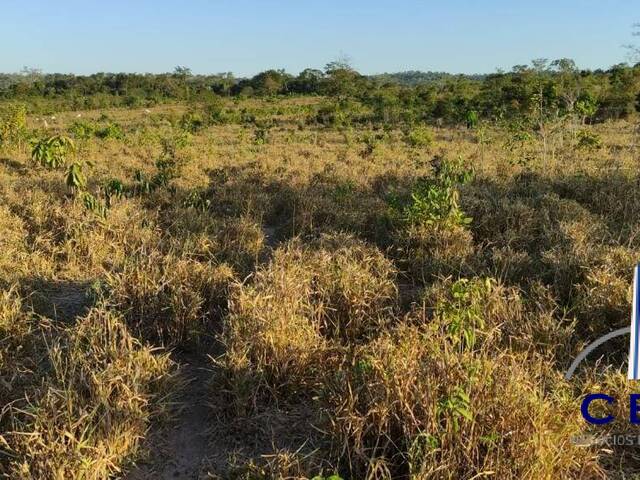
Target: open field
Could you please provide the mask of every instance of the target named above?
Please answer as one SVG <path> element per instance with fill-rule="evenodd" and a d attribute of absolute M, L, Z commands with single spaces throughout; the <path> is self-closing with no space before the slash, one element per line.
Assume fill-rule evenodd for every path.
<path fill-rule="evenodd" d="M 24 126 L 32 141 L 18 139 L 0 146 L 0 425 L 0 474 L 12 479 L 199 478 L 242 479 L 328 478 L 379 479 L 556 479 L 628 478 L 640 468 L 637 448 L 624 446 L 577 446 L 572 438 L 591 433 L 640 433 L 629 421 L 627 398 L 633 387 L 624 374 L 628 338 L 612 342 L 584 363 L 570 382 L 563 374 L 587 342 L 629 323 L 632 268 L 640 257 L 640 139 L 636 119 L 558 124 L 552 132 L 524 138 L 490 121 L 464 126 L 425 124 L 383 126 L 375 123 L 331 124 L 323 119 L 324 97 L 222 99 L 223 120 L 209 122 L 198 104 L 176 103 L 144 107 L 29 113 Z M 617 421 L 605 426 L 591 427 L 579 413 L 584 394 L 603 391 L 621 400 L 612 407 Z M 72 138 L 74 147 L 57 149 L 66 165 L 50 169 L 32 159 L 33 141 L 54 135 Z M 67 177 L 67 166 L 78 164 L 77 179 Z"/>

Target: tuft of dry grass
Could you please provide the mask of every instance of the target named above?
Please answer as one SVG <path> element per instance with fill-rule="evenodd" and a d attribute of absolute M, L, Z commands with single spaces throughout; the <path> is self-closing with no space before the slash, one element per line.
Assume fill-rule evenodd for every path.
<path fill-rule="evenodd" d="M 436 316 L 431 322 L 416 326 L 403 325 L 368 344 L 356 348 L 326 384 L 324 394 L 327 415 L 333 432 L 335 453 L 353 478 L 470 478 L 490 475 L 499 478 L 605 478 L 595 452 L 572 445 L 571 437 L 584 431 L 585 423 L 574 414 L 575 405 L 562 386 L 552 394 L 541 391 L 537 386 L 546 380 L 544 360 L 521 353 L 509 353 L 499 348 L 501 316 L 495 305 L 477 313 L 482 318 L 485 330 L 472 348 L 458 328 L 452 328 L 472 305 L 449 305 L 436 307 Z M 509 309 L 508 298 L 502 297 L 499 310 Z M 560 384 L 556 375 L 552 383 Z"/>
<path fill-rule="evenodd" d="M 224 335 L 227 351 L 225 363 L 233 378 L 243 379 L 240 383 L 246 394 L 262 386 L 277 390 L 290 387 L 295 391 L 314 389 L 317 382 L 322 381 L 317 372 L 331 367 L 331 350 L 339 347 L 341 343 L 359 342 L 376 335 L 388 324 L 394 321 L 394 308 L 397 298 L 397 288 L 394 282 L 395 269 L 379 250 L 344 234 L 322 237 L 310 246 L 304 247 L 296 240 L 276 250 L 271 262 L 246 283 L 237 285 L 232 294 Z M 249 376 L 253 380 L 247 385 Z M 235 388 L 240 388 L 234 380 Z"/>
<path fill-rule="evenodd" d="M 60 334 L 47 349 L 47 356 L 41 383 L 36 390 L 22 400 L 13 403 L 4 414 L 10 417 L 10 429 L 1 436 L 9 456 L 5 471 L 10 478 L 47 478 L 54 479 L 73 478 L 102 479 L 119 472 L 123 462 L 138 450 L 140 438 L 147 432 L 149 418 L 160 413 L 173 377 L 173 365 L 167 354 L 156 354 L 151 348 L 141 345 L 128 331 L 121 318 L 102 307 L 96 307 L 76 324 Z"/>
<path fill-rule="evenodd" d="M 419 224 L 410 226 L 397 232 L 394 245 L 398 249 L 397 253 L 401 262 L 405 265 L 410 276 L 424 284 L 430 284 L 433 277 L 452 275 L 459 276 L 470 268 L 473 263 L 474 245 L 472 234 L 465 227 L 457 227 L 445 229 L 430 225 Z"/>
<path fill-rule="evenodd" d="M 169 347 L 198 343 L 212 337 L 216 328 L 220 330 L 220 325 L 215 326 L 215 320 L 220 318 L 226 306 L 227 291 L 234 277 L 233 271 L 226 264 L 214 265 L 155 251 L 126 264 L 123 271 L 113 276 L 109 281 L 111 292 L 108 300 L 123 312 L 127 322 L 133 330 L 143 337 Z"/>

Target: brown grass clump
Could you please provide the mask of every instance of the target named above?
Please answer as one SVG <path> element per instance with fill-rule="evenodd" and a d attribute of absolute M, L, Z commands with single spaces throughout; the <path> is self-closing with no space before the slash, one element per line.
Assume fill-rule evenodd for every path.
<path fill-rule="evenodd" d="M 159 243 L 161 234 L 156 215 L 140 209 L 137 200 L 124 200 L 111 207 L 106 223 L 90 217 L 70 231 L 70 235 L 62 246 L 65 255 L 76 271 L 85 276 L 101 276 L 106 271 L 116 271 L 122 269 L 130 256 L 135 255 L 148 250 Z"/>
<path fill-rule="evenodd" d="M 370 239 L 384 239 L 386 232 L 383 225 L 379 225 L 384 215 L 387 207 L 384 201 L 377 195 L 373 195 L 369 188 L 362 183 L 362 179 L 341 178 L 336 175 L 335 168 L 331 165 L 325 165 L 323 171 L 312 176 L 306 183 L 299 185 L 299 179 L 295 184 L 297 188 L 284 197 L 274 199 L 274 203 L 287 202 L 286 208 L 291 209 L 289 224 L 286 228 L 294 234 L 302 234 L 322 232 L 327 233 L 338 231 L 349 232 L 358 237 Z"/>
<path fill-rule="evenodd" d="M 631 305 L 631 294 L 632 272 L 627 265 L 633 265 L 638 258 L 638 251 L 627 248 L 616 246 L 597 249 L 594 248 L 589 267 L 586 272 L 584 281 L 576 286 L 576 305 L 577 315 L 584 324 L 616 326 L 620 327 L 626 325 L 629 319 L 629 305 Z"/>
<path fill-rule="evenodd" d="M 268 455 L 264 455 L 258 460 L 252 459 L 245 461 L 233 461 L 230 470 L 231 478 L 239 480 L 307 479 L 315 476 L 323 470 L 322 466 L 317 464 L 317 460 L 311 455 L 306 456 L 299 452 L 292 452 L 285 450 L 278 450 Z"/>
<path fill-rule="evenodd" d="M 344 234 L 322 236 L 318 243 L 318 250 L 313 253 L 308 266 L 314 273 L 314 302 L 316 306 L 315 313 L 323 335 L 346 342 L 356 342 L 364 338 L 368 338 L 393 321 L 393 309 L 397 296 L 397 288 L 394 282 L 396 273 L 394 266 L 379 250 Z"/>
<path fill-rule="evenodd" d="M 171 236 L 170 241 L 172 247 L 181 255 L 200 260 L 217 263 L 226 263 L 234 269 L 240 276 L 244 277 L 250 273 L 265 251 L 265 235 L 260 224 L 247 216 L 221 220 L 207 212 L 198 211 L 194 209 L 178 209 L 171 214 L 176 217 L 168 230 Z"/>
<path fill-rule="evenodd" d="M 413 278 L 419 279 L 424 283 L 430 283 L 433 276 L 459 275 L 464 269 L 468 270 L 468 265 L 474 252 L 474 244 L 472 234 L 466 228 L 458 226 L 450 228 L 441 228 L 426 224 L 417 224 L 398 231 L 396 235 L 395 244 L 399 250 L 399 255 Z"/>
<path fill-rule="evenodd" d="M 198 342 L 211 337 L 217 327 L 214 322 L 226 307 L 226 297 L 229 286 L 234 277 L 232 270 L 225 264 L 218 265 L 172 256 L 171 254 L 163 255 L 154 251 L 147 255 L 138 257 L 137 261 L 128 263 L 121 273 L 113 276 L 109 282 L 111 286 L 110 300 L 122 310 L 128 323 L 134 331 L 142 334 L 145 338 L 159 342 L 166 346 L 184 345 Z"/>
<path fill-rule="evenodd" d="M 145 433 L 150 417 L 159 413 L 171 378 L 172 364 L 167 355 L 152 354 L 152 349 L 143 346 L 131 336 L 120 318 L 103 308 L 95 308 L 75 326 L 69 328 L 49 347 L 47 374 L 37 392 L 25 400 L 24 405 L 13 404 L 8 413 L 11 417 L 12 429 L 1 437 L 11 453 L 6 472 L 10 478 L 65 479 L 69 478 L 102 479 L 119 471 L 123 462 L 138 449 L 140 437 Z"/>
<path fill-rule="evenodd" d="M 39 379 L 39 365 L 46 353 L 46 344 L 45 340 L 50 324 L 44 319 L 38 319 L 24 307 L 24 302 L 17 292 L 17 288 L 14 286 L 0 293 L 0 404 L 4 407 L 8 406 L 11 402 L 22 397 L 27 391 L 35 387 Z"/>
<path fill-rule="evenodd" d="M 331 363 L 326 356 L 330 345 L 337 345 L 341 342 L 359 342 L 376 335 L 384 325 L 393 321 L 393 308 L 397 294 L 394 282 L 395 272 L 390 262 L 378 250 L 348 236 L 343 234 L 324 237 L 305 249 L 296 241 L 275 251 L 274 257 L 268 266 L 259 270 L 249 283 L 237 287 L 231 299 L 230 312 L 224 336 L 228 348 L 226 364 L 236 375 L 241 371 L 251 375 L 258 384 L 263 382 L 276 389 L 286 386 L 297 388 L 310 388 L 322 378 L 318 371 L 330 368 Z"/>
<path fill-rule="evenodd" d="M 0 237 L 0 249 L 3 253 L 0 256 L 0 277 L 6 281 L 15 280 L 17 276 L 16 265 L 20 265 L 27 261 L 29 255 L 26 244 L 26 229 L 22 220 L 10 212 L 8 208 L 0 205 L 0 230 L 2 234 Z"/>

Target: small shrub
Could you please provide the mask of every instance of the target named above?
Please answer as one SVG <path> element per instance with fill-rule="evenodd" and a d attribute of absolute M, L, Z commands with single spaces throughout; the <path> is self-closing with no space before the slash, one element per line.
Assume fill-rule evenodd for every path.
<path fill-rule="evenodd" d="M 67 186 L 74 194 L 86 187 L 86 178 L 83 172 L 82 164 L 78 162 L 73 162 L 69 167 L 66 176 L 66 180 L 65 182 Z"/>
<path fill-rule="evenodd" d="M 69 128 L 69 132 L 73 135 L 73 137 L 79 140 L 87 140 L 93 137 L 96 133 L 96 125 L 92 123 L 81 121 L 75 120 Z"/>
<path fill-rule="evenodd" d="M 534 138 L 529 128 L 521 122 L 510 122 L 507 126 L 508 135 L 504 143 L 504 148 L 509 152 L 510 156 L 509 160 L 512 165 L 517 165 L 523 167 L 528 168 L 535 158 L 536 154 Z"/>
<path fill-rule="evenodd" d="M 404 209 L 404 220 L 410 224 L 419 224 L 432 225 L 444 228 L 467 225 L 471 222 L 471 218 L 467 217 L 459 206 L 459 194 L 456 186 L 466 183 L 471 177 L 471 172 L 465 169 L 460 160 L 453 162 L 445 160 L 437 166 L 435 180 L 429 179 L 423 179 L 417 182 L 411 195 L 411 202 Z"/>
<path fill-rule="evenodd" d="M 375 150 L 382 141 L 384 136 L 380 134 L 371 132 L 366 132 L 361 139 L 364 144 L 364 148 L 361 153 L 361 156 L 366 158 L 374 154 Z"/>
<path fill-rule="evenodd" d="M 130 108 L 134 108 L 139 107 L 145 104 L 145 100 L 143 97 L 135 95 L 127 95 L 124 99 L 123 103 L 126 107 Z"/>
<path fill-rule="evenodd" d="M 467 112 L 465 119 L 467 128 L 470 129 L 476 128 L 478 124 L 479 118 L 478 112 L 474 110 L 471 110 Z"/>
<path fill-rule="evenodd" d="M 193 112 L 185 112 L 181 118 L 179 124 L 180 128 L 192 134 L 196 133 L 205 127 L 205 122 L 203 118 L 199 113 Z"/>
<path fill-rule="evenodd" d="M 110 122 L 104 127 L 100 129 L 96 130 L 96 137 L 103 139 L 109 139 L 122 140 L 124 137 L 124 132 L 121 126 L 116 123 Z"/>
<path fill-rule="evenodd" d="M 57 168 L 65 164 L 67 159 L 67 155 L 75 150 L 75 146 L 72 140 L 67 137 L 59 135 L 56 135 L 39 140 L 35 143 L 32 149 L 31 155 L 33 160 L 42 166 L 53 169 Z"/>
<path fill-rule="evenodd" d="M 600 149 L 602 146 L 602 141 L 599 135 L 595 133 L 588 130 L 580 130 L 577 135 L 577 143 L 576 148 L 581 149 L 592 151 Z"/>
<path fill-rule="evenodd" d="M 107 206 L 110 207 L 114 199 L 116 200 L 121 198 L 125 195 L 126 191 L 125 185 L 123 183 L 120 179 L 111 179 L 104 185 L 103 189 L 107 202 Z"/>
<path fill-rule="evenodd" d="M 405 140 L 410 146 L 415 147 L 429 147 L 433 145 L 435 138 L 433 132 L 428 128 L 424 126 L 420 126 L 413 129 L 409 131 L 406 135 Z"/>
<path fill-rule="evenodd" d="M 203 106 L 203 113 L 205 122 L 209 123 L 218 124 L 224 123 L 228 120 L 225 114 L 224 105 L 220 99 L 216 98 L 208 102 Z"/>
<path fill-rule="evenodd" d="M 211 200 L 207 196 L 207 192 L 200 190 L 191 190 L 187 195 L 182 204 L 186 208 L 193 208 L 203 212 L 208 210 L 211 206 Z"/>
<path fill-rule="evenodd" d="M 346 100 L 341 101 L 327 101 L 321 104 L 317 111 L 310 121 L 329 127 L 340 128 L 349 127 L 356 119 L 358 115 L 358 109 L 354 103 Z"/>
<path fill-rule="evenodd" d="M 189 132 L 183 132 L 172 136 L 161 139 L 162 151 L 160 157 L 156 162 L 156 173 L 148 182 L 143 178 L 142 174 L 136 173 L 136 181 L 142 184 L 142 191 L 147 191 L 160 187 L 168 187 L 171 181 L 181 176 L 182 169 L 189 159 L 178 152 L 185 147 L 189 142 L 191 138 Z"/>
<path fill-rule="evenodd" d="M 82 195 L 82 202 L 87 211 L 94 213 L 98 217 L 102 219 L 106 219 L 108 207 L 102 201 L 97 198 L 92 194 L 88 192 L 84 192 Z"/>
<path fill-rule="evenodd" d="M 0 146 L 8 145 L 8 144 L 16 142 L 23 138 L 26 132 L 26 109 L 25 105 L 19 104 L 6 104 L 1 106 L 0 107 Z"/>
<path fill-rule="evenodd" d="M 267 128 L 257 128 L 254 132 L 254 144 L 258 145 L 262 145 L 268 143 L 269 141 L 269 133 Z"/>
<path fill-rule="evenodd" d="M 444 290 L 429 291 L 428 295 L 432 296 L 435 304 L 433 312 L 436 321 L 441 325 L 443 338 L 447 338 L 451 345 L 460 351 L 473 350 L 477 347 L 477 336 L 485 334 L 485 316 L 497 316 L 497 309 L 490 309 L 494 303 L 492 296 L 493 291 L 502 294 L 502 291 L 496 288 L 494 279 L 488 278 L 482 279 L 474 278 L 470 279 L 464 278 L 445 285 Z M 502 300 L 511 298 L 505 296 Z M 519 299 L 515 297 L 516 303 Z M 491 325 L 495 327 L 500 325 Z"/>

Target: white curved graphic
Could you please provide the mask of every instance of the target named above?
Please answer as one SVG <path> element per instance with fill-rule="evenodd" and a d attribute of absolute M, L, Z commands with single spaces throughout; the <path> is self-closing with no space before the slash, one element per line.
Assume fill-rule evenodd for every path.
<path fill-rule="evenodd" d="M 633 296 L 631 322 L 631 326 L 618 329 L 607 334 L 599 338 L 587 346 L 575 359 L 566 373 L 564 378 L 567 380 L 571 379 L 577 367 L 586 357 L 590 353 L 595 349 L 604 343 L 616 337 L 628 334 L 630 333 L 630 343 L 628 369 L 628 378 L 631 380 L 640 380 L 640 374 L 640 292 L 639 278 L 640 268 L 640 264 L 634 268 Z"/>
<path fill-rule="evenodd" d="M 568 380 L 572 377 L 576 369 L 581 362 L 585 359 L 588 354 L 599 346 L 608 341 L 616 337 L 630 333 L 631 329 L 630 327 L 624 327 L 609 333 L 599 338 L 595 341 L 588 345 L 575 359 L 568 370 L 565 375 L 565 379 Z"/>

